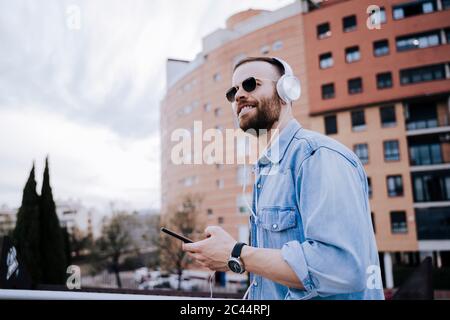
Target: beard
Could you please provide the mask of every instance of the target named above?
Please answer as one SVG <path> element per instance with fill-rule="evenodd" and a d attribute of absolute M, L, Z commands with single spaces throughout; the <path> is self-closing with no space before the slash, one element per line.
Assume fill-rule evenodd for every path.
<path fill-rule="evenodd" d="M 275 122 L 279 120 L 280 115 L 281 111 L 281 106 L 280 99 L 275 91 L 271 98 L 261 98 L 257 103 L 254 109 L 255 111 L 252 115 L 249 113 L 239 120 L 239 125 L 242 130 L 246 132 L 248 130 L 255 130 L 256 136 L 259 136 L 259 130 L 270 130 L 273 126 Z"/>

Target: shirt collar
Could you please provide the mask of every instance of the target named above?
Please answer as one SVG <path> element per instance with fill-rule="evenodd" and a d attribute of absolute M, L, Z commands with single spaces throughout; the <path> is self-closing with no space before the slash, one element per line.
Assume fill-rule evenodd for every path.
<path fill-rule="evenodd" d="M 285 128 L 283 128 L 278 136 L 274 140 L 268 150 L 266 150 L 263 154 L 258 160 L 258 165 L 266 165 L 270 163 L 274 164 L 278 164 L 282 159 L 290 143 L 294 136 L 302 127 L 296 119 L 291 119 L 288 123 Z"/>

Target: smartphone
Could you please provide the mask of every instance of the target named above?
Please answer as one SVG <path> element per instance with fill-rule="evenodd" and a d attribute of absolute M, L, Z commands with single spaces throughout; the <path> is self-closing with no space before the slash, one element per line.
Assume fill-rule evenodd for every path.
<path fill-rule="evenodd" d="M 161 231 L 180 240 L 184 242 L 185 243 L 192 243 L 194 242 L 190 239 L 176 233 L 164 227 L 161 227 Z"/>

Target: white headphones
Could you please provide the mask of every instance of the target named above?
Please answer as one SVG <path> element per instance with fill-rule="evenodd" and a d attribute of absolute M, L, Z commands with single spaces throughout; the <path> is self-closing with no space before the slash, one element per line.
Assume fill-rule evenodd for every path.
<path fill-rule="evenodd" d="M 278 94 L 283 101 L 287 103 L 290 103 L 300 98 L 301 92 L 301 86 L 300 81 L 294 74 L 289 64 L 285 61 L 281 59 L 276 57 L 272 57 L 272 59 L 277 61 L 277 62 L 281 63 L 284 69 L 284 73 L 278 81 L 276 86 Z"/>

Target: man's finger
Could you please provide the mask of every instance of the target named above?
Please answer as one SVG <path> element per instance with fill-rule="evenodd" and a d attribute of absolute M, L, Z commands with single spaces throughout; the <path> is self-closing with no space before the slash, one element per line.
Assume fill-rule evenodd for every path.
<path fill-rule="evenodd" d="M 200 242 L 197 242 L 193 243 L 183 243 L 182 247 L 183 251 L 195 253 L 197 253 L 201 251 L 201 244 L 198 243 Z"/>

